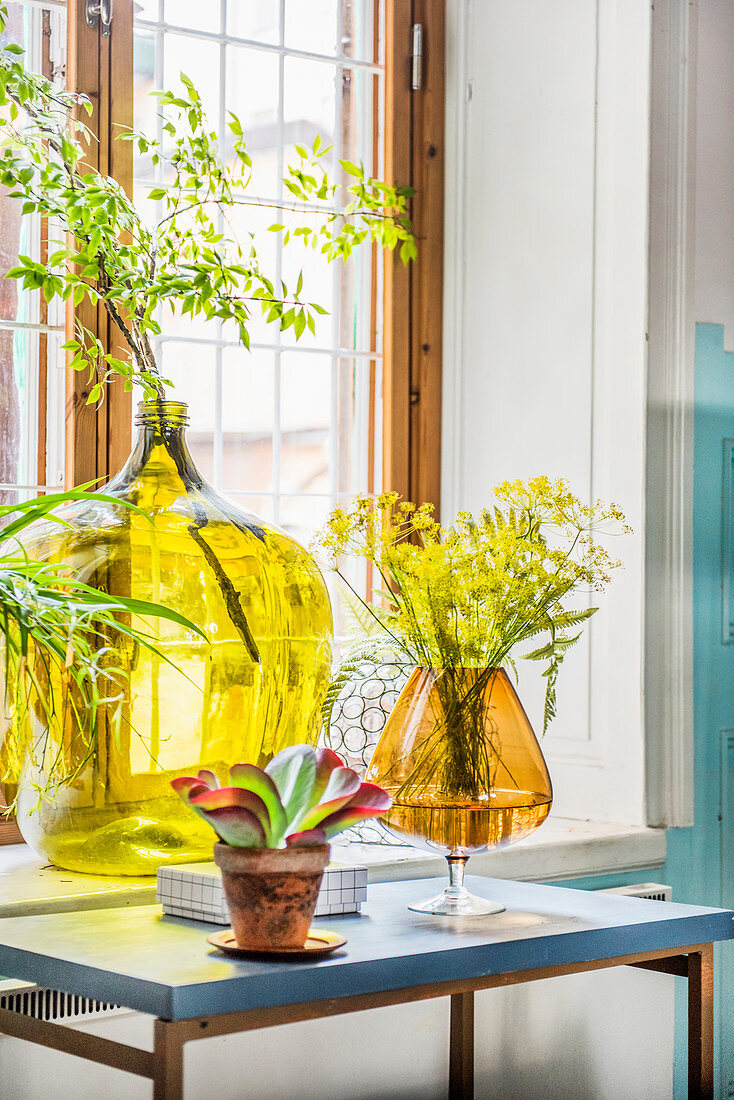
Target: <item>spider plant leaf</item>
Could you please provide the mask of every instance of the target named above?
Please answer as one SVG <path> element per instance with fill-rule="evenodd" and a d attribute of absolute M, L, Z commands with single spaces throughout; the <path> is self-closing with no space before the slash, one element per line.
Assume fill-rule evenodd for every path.
<path fill-rule="evenodd" d="M 11 539 L 40 518 L 60 523 L 63 527 L 68 525 L 63 516 L 48 514 L 65 504 L 75 501 L 96 501 L 125 507 L 137 513 L 152 523 L 154 518 L 132 502 L 124 501 L 117 497 L 102 493 L 87 492 L 80 488 L 57 494 L 50 494 L 42 498 L 10 505 L 0 506 L 0 519 L 5 515 L 19 513 L 17 518 L 4 525 L 0 531 L 3 541 Z"/>
<path fill-rule="evenodd" d="M 181 614 L 163 605 L 148 601 L 122 596 L 109 596 L 109 610 L 124 610 L 137 615 L 164 619 L 191 630 L 205 640 L 209 640 L 206 633 L 197 625 Z M 79 602 L 85 604 L 85 596 L 88 596 L 91 606 L 95 606 L 95 601 L 100 601 L 100 594 L 98 590 L 82 583 L 75 583 L 74 590 L 78 595 Z"/>

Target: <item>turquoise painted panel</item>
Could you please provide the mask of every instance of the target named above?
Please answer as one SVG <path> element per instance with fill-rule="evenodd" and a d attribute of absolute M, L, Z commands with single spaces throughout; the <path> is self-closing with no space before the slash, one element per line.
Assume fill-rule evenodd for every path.
<path fill-rule="evenodd" d="M 722 730 L 720 747 L 721 775 L 721 889 L 722 905 L 734 904 L 734 729 Z M 732 1050 L 731 1033 L 734 1029 L 734 954 L 730 947 L 720 952 L 722 959 L 719 996 L 720 1010 L 719 1023 L 722 1053 L 721 1066 L 722 1096 L 729 1100 L 734 1097 L 734 1050 Z"/>
<path fill-rule="evenodd" d="M 724 904 L 723 895 L 732 889 L 731 862 L 733 820 L 730 803 L 726 813 L 724 799 L 731 799 L 731 772 L 723 769 L 722 748 L 734 723 L 734 572 L 734 354 L 724 351 L 724 330 L 722 325 L 698 324 L 695 343 L 693 535 L 694 758 L 695 823 L 693 828 L 668 830 L 668 857 L 662 880 L 671 883 L 676 900 L 713 905 Z M 717 1097 L 729 1097 L 734 1076 L 734 959 L 728 946 L 717 951 Z M 677 1047 L 679 1055 L 675 1070 L 675 1096 L 681 1100 L 686 1094 L 685 1037 L 685 984 L 680 982 Z"/>
<path fill-rule="evenodd" d="M 675 901 L 730 907 L 734 902 L 734 365 L 734 354 L 724 350 L 724 328 L 719 324 L 697 324 L 695 346 L 693 554 L 694 748 L 695 825 L 691 828 L 667 830 L 667 864 L 651 872 L 649 878 L 671 885 Z M 716 1097 L 734 1100 L 734 951 L 730 942 L 716 948 L 717 1017 L 716 1022 L 717 1064 Z M 687 1097 L 686 1035 L 687 1031 L 687 982 L 677 978 L 675 1100 Z M 574 881 L 568 884 L 589 889 L 646 879 L 645 872 L 632 876 Z"/>

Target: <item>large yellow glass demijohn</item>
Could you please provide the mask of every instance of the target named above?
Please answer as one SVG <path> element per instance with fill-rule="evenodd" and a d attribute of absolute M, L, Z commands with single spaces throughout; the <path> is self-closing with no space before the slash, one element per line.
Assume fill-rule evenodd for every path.
<path fill-rule="evenodd" d="M 119 703 L 105 707 L 92 755 L 85 739 L 47 722 L 37 713 L 29 719 L 38 725 L 27 740 L 33 747 L 20 775 L 18 820 L 24 837 L 39 854 L 62 868 L 113 875 L 153 874 L 160 864 L 210 859 L 214 834 L 171 792 L 170 778 L 206 767 L 220 773 L 239 760 L 263 764 L 287 744 L 315 740 L 330 670 L 332 634 L 331 608 L 324 581 L 311 555 L 281 530 L 239 510 L 207 484 L 196 470 L 185 442 L 186 407 L 178 402 L 148 401 L 139 406 L 139 436 L 128 463 L 103 491 L 138 508 L 95 501 L 75 503 L 61 513 L 69 527 L 45 522 L 30 529 L 24 543 L 31 556 L 67 563 L 82 580 L 113 593 L 162 604 L 202 627 L 207 639 L 166 620 L 135 618 L 134 625 L 151 629 L 157 653 L 123 641 L 122 664 L 130 672 Z M 54 771 L 74 772 L 79 772 L 70 783 L 54 786 Z"/>

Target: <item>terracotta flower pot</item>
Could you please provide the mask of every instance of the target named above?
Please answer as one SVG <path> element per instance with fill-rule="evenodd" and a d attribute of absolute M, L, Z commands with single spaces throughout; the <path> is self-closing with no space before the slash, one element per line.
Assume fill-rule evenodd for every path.
<path fill-rule="evenodd" d="M 272 849 L 238 848 L 219 842 L 214 844 L 214 860 L 222 872 L 223 885 L 229 908 L 233 931 L 239 947 L 255 951 L 279 947 L 304 947 L 313 916 L 324 871 L 329 859 L 329 845 Z"/>

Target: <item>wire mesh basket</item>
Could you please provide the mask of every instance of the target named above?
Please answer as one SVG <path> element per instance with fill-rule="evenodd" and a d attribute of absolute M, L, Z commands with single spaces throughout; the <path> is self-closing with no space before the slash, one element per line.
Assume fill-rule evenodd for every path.
<path fill-rule="evenodd" d="M 361 662 L 338 696 L 333 708 L 328 732 L 322 741 L 340 756 L 345 764 L 364 776 L 388 718 L 408 678 L 410 669 L 386 656 Z M 345 831 L 342 838 L 347 841 L 388 845 L 399 845 L 400 841 L 392 837 L 379 822 L 369 821 Z"/>

